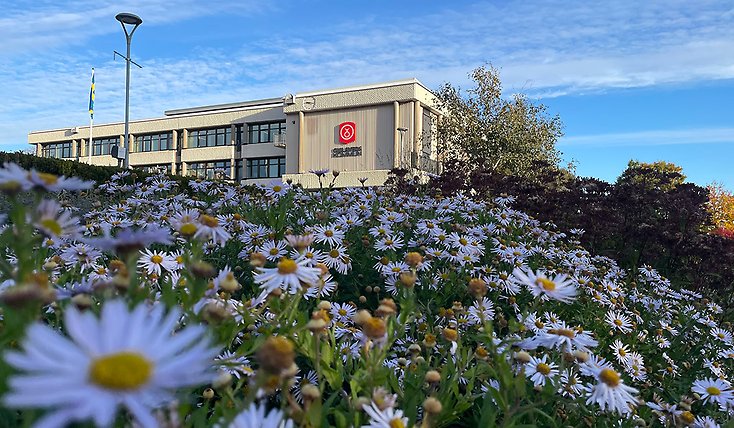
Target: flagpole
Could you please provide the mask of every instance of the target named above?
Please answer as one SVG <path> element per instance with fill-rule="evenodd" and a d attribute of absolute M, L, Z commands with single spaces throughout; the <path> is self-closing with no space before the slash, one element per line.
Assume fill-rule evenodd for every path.
<path fill-rule="evenodd" d="M 92 162 L 91 158 L 92 154 L 92 150 L 93 126 L 93 117 L 90 116 L 89 138 L 88 151 L 88 163 L 91 164 Z"/>
<path fill-rule="evenodd" d="M 88 163 L 91 164 L 92 162 L 91 156 L 92 158 L 93 136 L 93 121 L 94 105 L 95 91 L 94 72 L 94 68 L 92 68 L 91 84 L 90 93 L 89 109 L 90 119 L 89 135 L 88 148 Z"/>

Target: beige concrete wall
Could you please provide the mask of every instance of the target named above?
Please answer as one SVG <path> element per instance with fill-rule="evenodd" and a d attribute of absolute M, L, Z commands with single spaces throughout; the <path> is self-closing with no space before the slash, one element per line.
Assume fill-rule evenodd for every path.
<path fill-rule="evenodd" d="M 326 169 L 342 171 L 360 171 L 382 169 L 391 169 L 393 161 L 393 106 L 392 103 L 384 105 L 316 112 L 304 113 L 304 133 L 302 141 L 304 145 L 302 166 L 304 171 L 316 169 Z M 339 143 L 338 128 L 339 124 L 346 121 L 356 122 L 356 141 L 349 144 Z M 353 157 L 332 157 L 332 149 L 340 147 L 362 147 L 362 155 Z"/>
<path fill-rule="evenodd" d="M 329 90 L 297 93 L 293 104 L 284 107 L 284 112 L 288 114 L 300 111 L 315 111 L 347 108 L 351 107 L 392 103 L 396 101 L 403 102 L 417 99 L 425 104 L 433 105 L 433 95 L 416 78 L 400 81 L 346 88 L 338 88 Z M 304 109 L 304 102 L 309 105 Z"/>
<path fill-rule="evenodd" d="M 383 184 L 388 177 L 389 170 L 372 170 L 368 171 L 353 171 L 341 172 L 334 182 L 335 187 L 350 187 L 361 186 L 359 178 L 368 178 L 364 186 L 378 186 Z M 283 181 L 291 180 L 293 184 L 300 184 L 307 189 L 319 188 L 319 183 L 318 178 L 315 174 L 309 173 L 303 174 L 286 174 L 282 177 Z M 333 177 L 330 173 L 321 178 L 325 188 L 330 183 Z"/>
<path fill-rule="evenodd" d="M 129 160 L 131 165 L 135 166 L 140 165 L 162 164 L 167 163 L 169 164 L 175 162 L 176 158 L 176 150 L 167 150 L 165 151 L 137 152 L 130 153 Z"/>
<path fill-rule="evenodd" d="M 235 146 L 221 146 L 219 147 L 209 147 L 185 149 L 181 151 L 181 161 L 186 163 L 228 160 L 234 159 L 235 151 Z"/>
<path fill-rule="evenodd" d="M 277 157 L 286 156 L 286 149 L 275 147 L 273 143 L 262 143 L 258 144 L 250 144 L 242 146 L 242 151 L 241 158 L 254 158 L 273 157 Z"/>
<path fill-rule="evenodd" d="M 286 147 L 284 151 L 286 158 L 286 172 L 290 174 L 301 172 L 306 172 L 304 171 L 299 171 L 299 136 L 300 130 L 299 113 L 292 113 L 287 115 L 286 122 Z"/>

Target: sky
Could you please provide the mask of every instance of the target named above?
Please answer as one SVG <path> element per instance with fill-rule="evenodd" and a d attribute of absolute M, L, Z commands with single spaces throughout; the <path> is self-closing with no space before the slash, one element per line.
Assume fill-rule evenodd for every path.
<path fill-rule="evenodd" d="M 734 78 L 734 1 L 533 1 L 442 2 L 378 0 L 344 2 L 307 0 L 253 1 L 147 0 L 106 2 L 98 0 L 7 0 L 0 21 L 0 150 L 28 149 L 27 135 L 29 131 L 86 125 L 91 67 L 96 68 L 95 124 L 124 120 L 124 60 L 113 60 L 113 51 L 125 52 L 125 37 L 114 16 L 121 11 L 136 13 L 144 20 L 132 40 L 132 58 L 144 68 L 133 68 L 131 82 L 131 120 L 162 116 L 165 110 L 281 96 L 290 93 L 416 77 L 431 89 L 447 82 L 465 89 L 471 87 L 470 70 L 487 63 L 500 70 L 505 96 L 523 92 L 564 122 L 564 137 L 557 143 L 565 162 L 574 162 L 577 174 L 615 181 L 631 159 L 647 162 L 662 160 L 679 164 L 691 182 L 703 185 L 716 181 L 734 190 Z"/>

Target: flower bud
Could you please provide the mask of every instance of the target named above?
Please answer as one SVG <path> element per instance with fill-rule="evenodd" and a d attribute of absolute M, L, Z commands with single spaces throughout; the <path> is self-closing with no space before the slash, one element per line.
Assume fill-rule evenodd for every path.
<path fill-rule="evenodd" d="M 279 336 L 270 336 L 257 351 L 257 359 L 262 369 L 269 373 L 278 374 L 288 369 L 294 364 L 295 356 L 294 346 L 289 339 Z"/>
<path fill-rule="evenodd" d="M 435 415 L 439 414 L 442 410 L 442 405 L 440 401 L 433 397 L 428 397 L 423 403 L 423 407 L 427 415 Z"/>
<path fill-rule="evenodd" d="M 423 261 L 423 257 L 420 253 L 416 252 L 408 252 L 405 257 L 405 262 L 411 267 L 415 268 L 419 266 Z"/>
<path fill-rule="evenodd" d="M 242 287 L 239 283 L 235 278 L 233 272 L 228 272 L 223 281 L 220 282 L 220 288 L 225 291 L 232 293 L 240 289 Z"/>
<path fill-rule="evenodd" d="M 266 257 L 262 254 L 258 252 L 255 252 L 250 254 L 249 261 L 250 265 L 254 267 L 261 267 L 265 265 L 266 261 Z"/>
<path fill-rule="evenodd" d="M 232 375 L 229 372 L 221 371 L 212 383 L 212 386 L 217 389 L 222 388 L 227 386 L 231 383 L 232 379 Z"/>
<path fill-rule="evenodd" d="M 468 290 L 469 292 L 474 298 L 479 299 L 486 296 L 488 289 L 487 284 L 482 279 L 478 278 L 473 278 L 469 281 Z"/>
<path fill-rule="evenodd" d="M 429 370 L 431 371 L 426 372 L 424 379 L 427 383 L 431 384 L 438 383 L 441 381 L 441 375 L 438 371 L 434 370 Z"/>
<path fill-rule="evenodd" d="M 514 359 L 519 362 L 523 364 L 527 363 L 531 360 L 531 356 L 527 352 L 523 351 L 519 351 L 514 354 Z"/>
<path fill-rule="evenodd" d="M 302 396 L 305 401 L 314 401 L 320 399 L 321 395 L 320 391 L 318 387 L 314 385 L 309 383 L 301 387 L 301 392 Z"/>
<path fill-rule="evenodd" d="M 93 302 L 90 296 L 84 293 L 75 295 L 71 299 L 72 303 L 80 310 L 85 310 L 92 306 Z"/>
<path fill-rule="evenodd" d="M 371 314 L 366 310 L 359 310 L 353 317 L 354 322 L 359 325 L 361 325 L 368 321 L 368 320 L 372 318 Z"/>
<path fill-rule="evenodd" d="M 213 398 L 214 398 L 215 394 L 214 390 L 212 388 L 208 388 L 203 391 L 202 396 L 204 399 L 209 400 Z"/>

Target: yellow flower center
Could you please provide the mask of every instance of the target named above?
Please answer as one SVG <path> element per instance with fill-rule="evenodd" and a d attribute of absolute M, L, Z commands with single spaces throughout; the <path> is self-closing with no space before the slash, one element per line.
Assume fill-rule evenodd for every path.
<path fill-rule="evenodd" d="M 219 222 L 217 218 L 212 216 L 206 215 L 202 215 L 200 218 L 200 222 L 206 226 L 214 228 L 219 226 Z"/>
<path fill-rule="evenodd" d="M 41 221 L 41 225 L 46 229 L 51 232 L 55 235 L 60 235 L 62 231 L 62 227 L 61 226 L 56 220 L 52 219 L 45 219 Z"/>
<path fill-rule="evenodd" d="M 328 230 L 324 232 L 324 235 L 327 237 L 332 237 L 334 234 L 334 232 L 330 230 Z"/>
<path fill-rule="evenodd" d="M 706 388 L 706 392 L 710 395 L 715 395 L 717 396 L 721 394 L 721 390 L 714 386 L 710 386 Z"/>
<path fill-rule="evenodd" d="M 151 257 L 151 262 L 155 264 L 161 264 L 163 260 L 163 257 L 159 255 L 155 254 Z"/>
<path fill-rule="evenodd" d="M 405 428 L 405 424 L 403 422 L 400 418 L 393 418 L 389 423 L 390 428 Z"/>
<path fill-rule="evenodd" d="M 616 319 L 612 322 L 617 326 L 622 326 L 623 324 L 623 323 L 620 319 Z"/>
<path fill-rule="evenodd" d="M 600 380 L 606 384 L 612 387 L 617 387 L 620 383 L 621 379 L 619 374 L 615 370 L 604 368 L 606 369 L 602 369 L 599 375 Z"/>
<path fill-rule="evenodd" d="M 129 390 L 136 389 L 147 383 L 151 377 L 153 369 L 153 363 L 142 355 L 134 352 L 119 352 L 94 359 L 90 365 L 89 374 L 89 378 L 93 383 L 105 388 L 115 390 Z"/>
<path fill-rule="evenodd" d="M 546 278 L 536 278 L 536 284 L 540 285 L 545 291 L 554 291 L 556 288 L 556 284 L 552 281 Z"/>
<path fill-rule="evenodd" d="M 278 249 L 274 247 L 269 250 L 269 254 L 272 255 L 277 255 L 279 251 L 278 250 Z"/>
<path fill-rule="evenodd" d="M 461 238 L 460 237 L 459 242 L 462 246 L 466 246 L 468 243 L 467 239 Z"/>
<path fill-rule="evenodd" d="M 277 193 L 279 193 L 282 189 L 282 187 L 278 185 L 274 185 L 276 186 L 273 186 L 272 190 Z"/>
<path fill-rule="evenodd" d="M 574 330 L 562 328 L 557 330 L 557 334 L 563 336 L 573 339 L 573 337 L 574 339 L 576 334 Z"/>
<path fill-rule="evenodd" d="M 339 309 L 338 311 L 339 315 L 344 316 L 348 315 L 347 314 L 347 311 L 343 309 Z"/>
<path fill-rule="evenodd" d="M 50 185 L 56 184 L 58 181 L 58 177 L 52 174 L 46 173 L 37 173 L 38 176 L 45 184 Z"/>
<path fill-rule="evenodd" d="M 291 274 L 297 272 L 298 266 L 296 262 L 288 258 L 282 258 L 277 265 L 278 273 L 284 275 Z"/>
<path fill-rule="evenodd" d="M 180 229 L 180 233 L 185 236 L 190 236 L 195 234 L 197 230 L 197 226 L 195 224 L 191 223 L 187 223 L 183 225 L 182 225 Z"/>
<path fill-rule="evenodd" d="M 542 363 L 538 363 L 536 367 L 537 371 L 545 376 L 546 376 L 550 373 L 551 369 L 551 368 L 548 364 Z"/>
<path fill-rule="evenodd" d="M 334 249 L 332 249 L 329 253 L 330 257 L 335 258 L 339 257 L 340 254 L 338 250 Z"/>

